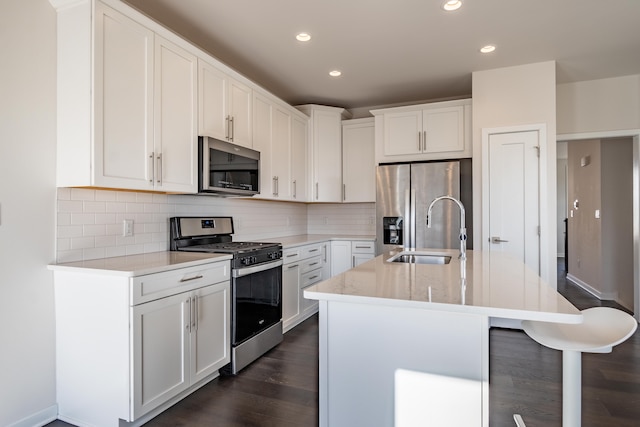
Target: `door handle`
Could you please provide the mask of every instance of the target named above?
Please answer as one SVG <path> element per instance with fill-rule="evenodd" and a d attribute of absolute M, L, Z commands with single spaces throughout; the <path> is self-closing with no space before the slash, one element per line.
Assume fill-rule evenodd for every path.
<path fill-rule="evenodd" d="M 499 237 L 495 236 L 490 238 L 490 242 L 494 244 L 504 243 L 509 242 L 508 240 L 504 240 Z"/>

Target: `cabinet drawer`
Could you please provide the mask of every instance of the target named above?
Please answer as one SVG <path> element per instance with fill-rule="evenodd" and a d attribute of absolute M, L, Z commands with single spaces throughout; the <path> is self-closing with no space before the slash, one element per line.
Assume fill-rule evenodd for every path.
<path fill-rule="evenodd" d="M 289 263 L 297 261 L 301 259 L 302 259 L 301 254 L 301 248 L 297 247 L 298 248 L 295 248 L 283 250 L 283 255 L 282 260 L 285 265 Z"/>
<path fill-rule="evenodd" d="M 323 264 L 322 265 L 322 260 L 320 255 L 310 258 L 301 262 L 301 273 L 304 273 L 312 271 L 317 269 L 322 268 Z"/>
<path fill-rule="evenodd" d="M 135 277 L 131 279 L 131 297 L 132 305 L 135 305 L 157 299 L 205 286 L 230 280 L 230 261 L 223 261 L 185 268 Z"/>
<path fill-rule="evenodd" d="M 352 244 L 352 253 L 368 253 L 372 254 L 375 253 L 375 246 L 373 241 L 352 241 L 351 246 Z"/>
<path fill-rule="evenodd" d="M 300 289 L 303 289 L 316 283 L 322 281 L 322 270 L 315 270 L 307 272 L 301 275 L 300 285 Z"/>
<path fill-rule="evenodd" d="M 305 246 L 301 248 L 302 254 L 302 258 L 304 259 L 323 254 L 322 253 L 322 245 L 320 244 L 314 244 L 316 245 L 311 245 Z"/>

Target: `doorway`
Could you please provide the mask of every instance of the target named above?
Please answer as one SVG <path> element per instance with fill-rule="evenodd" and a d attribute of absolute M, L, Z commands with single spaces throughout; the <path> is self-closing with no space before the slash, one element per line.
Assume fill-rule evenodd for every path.
<path fill-rule="evenodd" d="M 564 230 L 564 219 L 568 218 L 567 278 L 600 299 L 616 301 L 634 313 L 637 320 L 640 303 L 638 272 L 640 267 L 638 233 L 640 226 L 638 216 L 640 209 L 640 185 L 638 171 L 640 160 L 640 131 L 620 131 L 567 135 L 558 135 L 558 202 L 557 227 Z M 566 210 L 562 212 L 560 199 L 566 190 Z M 565 250 L 558 235 L 558 256 Z M 562 174 L 566 163 L 566 188 L 562 188 L 563 183 Z"/>

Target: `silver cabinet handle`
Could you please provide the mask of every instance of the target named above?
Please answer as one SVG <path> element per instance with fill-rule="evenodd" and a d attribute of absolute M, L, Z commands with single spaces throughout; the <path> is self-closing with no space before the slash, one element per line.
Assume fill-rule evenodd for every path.
<path fill-rule="evenodd" d="M 276 176 L 276 196 L 279 196 L 279 178 L 280 177 Z"/>
<path fill-rule="evenodd" d="M 312 253 L 310 252 L 315 252 L 319 250 L 318 248 L 313 248 L 315 249 L 310 249 L 309 252 Z"/>
<path fill-rule="evenodd" d="M 346 201 L 346 184 L 343 184 L 343 201 Z"/>
<path fill-rule="evenodd" d="M 156 178 L 157 183 L 159 183 L 159 185 L 162 185 L 162 153 L 159 153 L 157 157 L 158 165 L 158 174 Z"/>
<path fill-rule="evenodd" d="M 179 281 L 182 283 L 186 282 L 203 278 L 203 275 L 198 275 L 188 278 L 184 278 Z"/>
<path fill-rule="evenodd" d="M 319 277 L 318 275 L 313 275 L 315 276 L 310 277 L 309 280 L 310 281 L 311 281 Z"/>
<path fill-rule="evenodd" d="M 318 182 L 315 183 L 316 196 L 316 200 L 320 199 L 319 198 L 319 191 Z"/>
<path fill-rule="evenodd" d="M 198 328 L 198 297 L 196 294 L 193 299 L 193 307 L 194 307 L 193 311 L 193 315 L 192 332 L 196 332 Z"/>
<path fill-rule="evenodd" d="M 272 187 L 273 191 L 272 192 L 273 196 L 277 196 L 277 191 L 276 187 L 277 177 L 275 176 L 273 176 L 272 181 Z"/>
<path fill-rule="evenodd" d="M 497 244 L 505 242 L 505 243 L 510 241 L 506 240 L 504 240 L 499 237 L 493 236 L 495 237 L 491 237 L 490 240 L 491 243 Z"/>
<path fill-rule="evenodd" d="M 231 126 L 230 122 L 231 116 L 228 115 L 225 120 L 226 120 L 226 131 L 225 138 L 228 140 L 230 140 L 230 126 Z"/>
<path fill-rule="evenodd" d="M 423 131 L 423 146 L 422 150 L 426 152 L 427 151 L 426 140 L 427 134 L 426 136 L 426 131 Z"/>
<path fill-rule="evenodd" d="M 297 194 L 297 184 L 296 180 L 293 180 L 293 198 L 296 198 Z"/>
<path fill-rule="evenodd" d="M 313 262 L 315 263 L 310 263 L 309 266 L 310 267 L 318 264 L 318 262 Z"/>
<path fill-rule="evenodd" d="M 296 268 L 300 265 L 297 264 L 293 264 L 295 265 L 291 265 L 287 267 L 287 269 L 291 269 Z"/>
<path fill-rule="evenodd" d="M 360 246 L 356 245 L 355 248 L 358 249 L 371 249 L 371 246 Z"/>
<path fill-rule="evenodd" d="M 193 310 L 192 306 L 193 306 L 192 298 L 188 298 L 185 302 L 185 304 L 188 304 L 189 308 L 189 318 L 187 322 L 186 321 L 185 329 L 190 333 L 191 331 L 193 319 Z"/>
<path fill-rule="evenodd" d="M 151 152 L 150 157 L 149 155 L 150 169 L 150 176 L 149 181 L 152 185 L 155 178 L 155 160 L 154 152 Z"/>
<path fill-rule="evenodd" d="M 355 256 L 352 256 L 352 267 L 355 267 Z"/>
<path fill-rule="evenodd" d="M 422 132 L 420 130 L 418 133 L 418 152 L 422 151 L 422 142 L 421 140 L 422 136 Z"/>
<path fill-rule="evenodd" d="M 230 141 L 234 141 L 235 132 L 234 125 L 234 117 L 232 116 L 230 116 Z"/>

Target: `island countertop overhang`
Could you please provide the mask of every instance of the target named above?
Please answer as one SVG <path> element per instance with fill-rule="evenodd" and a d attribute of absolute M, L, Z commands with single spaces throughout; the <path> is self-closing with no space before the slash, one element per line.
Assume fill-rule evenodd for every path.
<path fill-rule="evenodd" d="M 443 265 L 432 265 L 390 262 L 389 258 L 397 255 L 398 251 L 389 251 L 364 264 L 308 288 L 304 292 L 305 298 L 318 300 L 380 305 L 460 313 L 477 314 L 498 318 L 524 320 L 534 320 L 565 323 L 581 323 L 582 317 L 581 312 L 521 261 L 508 254 L 496 252 L 468 251 L 466 261 L 459 260 L 457 250 L 426 249 L 420 250 L 452 257 L 450 263 Z"/>

